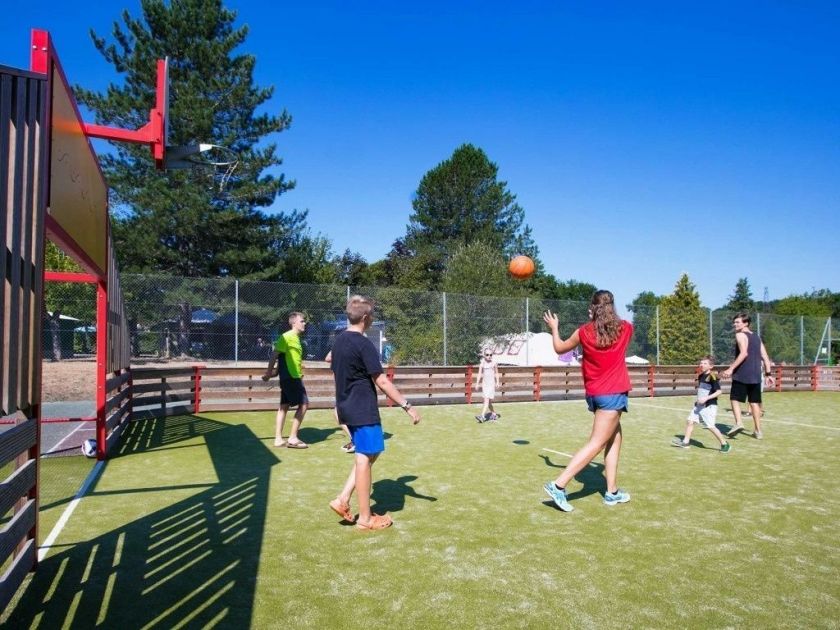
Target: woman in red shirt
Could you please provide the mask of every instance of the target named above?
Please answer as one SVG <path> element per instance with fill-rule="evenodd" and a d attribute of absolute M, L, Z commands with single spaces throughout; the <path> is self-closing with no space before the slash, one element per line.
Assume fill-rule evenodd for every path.
<path fill-rule="evenodd" d="M 605 471 L 607 487 L 603 502 L 609 506 L 630 501 L 630 494 L 617 486 L 617 470 L 622 438 L 620 419 L 622 412 L 627 411 L 628 393 L 631 387 L 625 360 L 626 351 L 633 334 L 633 324 L 619 318 L 615 311 L 614 298 L 610 291 L 602 290 L 594 292 L 589 309 L 590 321 L 575 330 L 567 340 L 562 340 L 558 332 L 559 318 L 549 310 L 544 315 L 544 320 L 551 331 L 555 353 L 562 354 L 579 346 L 583 348 L 582 367 L 586 398 L 590 412 L 594 412 L 593 428 L 589 440 L 572 458 L 568 465 L 557 479 L 546 483 L 544 489 L 562 511 L 573 511 L 573 507 L 567 500 L 566 485 L 574 476 L 590 463 L 602 449 L 605 453 Z"/>

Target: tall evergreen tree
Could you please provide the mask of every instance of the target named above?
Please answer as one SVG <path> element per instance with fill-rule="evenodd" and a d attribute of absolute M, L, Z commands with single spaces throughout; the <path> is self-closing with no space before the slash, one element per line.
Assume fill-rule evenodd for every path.
<path fill-rule="evenodd" d="M 701 307 L 699 295 L 687 274 L 683 274 L 678 281 L 672 294 L 662 298 L 660 304 L 660 361 L 664 364 L 694 364 L 701 355 L 709 354 L 708 313 Z M 654 334 L 652 329 L 648 335 Z"/>
<path fill-rule="evenodd" d="M 489 160 L 484 151 L 470 144 L 464 144 L 455 150 L 452 156 L 425 174 L 418 187 L 413 204 L 413 210 L 405 237 L 397 241 L 388 256 L 394 273 L 394 282 L 405 288 L 439 289 L 448 259 L 459 245 L 480 241 L 502 253 L 505 258 L 518 253 L 529 255 L 538 262 L 538 250 L 532 238 L 530 228 L 524 223 L 524 210 L 516 202 L 516 197 L 507 188 L 506 182 L 497 180 L 498 166 Z"/>
<path fill-rule="evenodd" d="M 178 145 L 209 143 L 226 147 L 239 163 L 223 187 L 210 169 L 157 173 L 145 146 L 115 143 L 115 151 L 101 157 L 116 213 L 114 236 L 121 269 L 144 272 L 155 271 L 188 276 L 235 276 L 289 280 L 292 272 L 299 274 L 298 262 L 317 267 L 329 266 L 329 252 L 323 252 L 323 243 L 308 234 L 305 211 L 267 215 L 262 210 L 295 184 L 276 172 L 282 162 L 268 136 L 286 130 L 292 121 L 288 112 L 264 113 L 256 111 L 272 97 L 274 89 L 254 85 L 255 56 L 236 52 L 248 36 L 248 26 L 235 26 L 236 13 L 224 7 L 221 0 L 141 0 L 141 18 L 122 12 L 122 24 L 114 23 L 111 42 L 91 31 L 95 48 L 125 77 L 120 84 L 111 84 L 103 95 L 77 86 L 76 98 L 94 112 L 97 123 L 133 129 L 144 125 L 155 96 L 155 59 L 170 57 L 169 144 Z M 306 275 L 318 276 L 319 268 Z M 306 253 L 293 257 L 295 250 Z"/>
<path fill-rule="evenodd" d="M 752 293 L 747 278 L 740 278 L 737 282 L 733 293 L 724 307 L 727 311 L 742 312 L 751 313 L 755 308 L 755 303 L 752 297 Z"/>

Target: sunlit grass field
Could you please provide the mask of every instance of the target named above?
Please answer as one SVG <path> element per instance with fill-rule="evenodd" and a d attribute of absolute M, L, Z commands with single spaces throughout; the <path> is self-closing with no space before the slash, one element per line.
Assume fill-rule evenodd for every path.
<path fill-rule="evenodd" d="M 89 494 L 80 503 L 22 596 L 4 617 L 9 628 L 116 627 L 344 628 L 354 626 L 405 628 L 511 628 L 838 627 L 840 596 L 838 458 L 840 394 L 832 393 L 766 394 L 765 440 L 742 434 L 732 440 L 732 452 L 722 455 L 710 433 L 696 429 L 691 450 L 671 448 L 671 438 L 682 435 L 690 398 L 633 399 L 623 422 L 625 439 L 619 483 L 633 495 L 629 504 L 605 507 L 603 467 L 595 462 L 569 486 L 574 513 L 561 513 L 543 495 L 542 484 L 556 475 L 588 435 L 592 422 L 583 402 L 500 404 L 501 421 L 478 425 L 475 406 L 422 407 L 423 422 L 413 428 L 402 410 L 385 409 L 386 451 L 374 467 L 374 510 L 390 512 L 396 524 L 388 530 L 366 534 L 343 522 L 326 506 L 340 489 L 354 457 L 339 450 L 343 440 L 329 411 L 310 411 L 300 437 L 312 444 L 308 450 L 273 449 L 273 413 L 209 413 L 133 424 L 120 455 L 109 461 Z M 723 397 L 718 423 L 729 425 L 728 401 Z M 61 505 L 45 510 L 45 522 L 55 523 Z"/>

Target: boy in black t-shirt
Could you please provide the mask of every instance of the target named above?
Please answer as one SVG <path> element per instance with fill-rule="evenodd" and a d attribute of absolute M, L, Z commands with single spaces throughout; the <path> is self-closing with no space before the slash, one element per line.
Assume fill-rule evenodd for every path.
<path fill-rule="evenodd" d="M 699 361 L 700 374 L 698 378 L 698 384 L 697 395 L 694 406 L 687 419 L 684 439 L 674 438 L 671 445 L 681 448 L 689 448 L 690 438 L 695 424 L 701 424 L 713 434 L 721 445 L 720 453 L 728 453 L 731 447 L 717 428 L 715 424 L 718 404 L 717 399 L 721 395 L 720 383 L 717 373 L 712 371 L 713 361 L 712 356 L 705 356 Z"/>
<path fill-rule="evenodd" d="M 342 491 L 328 506 L 348 522 L 356 521 L 356 528 L 363 530 L 377 530 L 389 527 L 393 522 L 390 516 L 372 514 L 370 509 L 371 479 L 372 466 L 384 448 L 384 439 L 378 407 L 376 387 L 408 413 L 414 425 L 420 421 L 420 415 L 404 398 L 384 373 L 377 350 L 363 334 L 373 321 L 373 302 L 368 298 L 356 295 L 349 299 L 346 310 L 349 324 L 347 330 L 336 337 L 332 350 L 332 361 L 331 368 L 334 374 L 336 387 L 336 408 L 340 422 L 349 428 L 355 448 L 355 462 Z M 349 500 L 356 489 L 359 506 L 359 513 L 357 521 L 350 509 Z"/>

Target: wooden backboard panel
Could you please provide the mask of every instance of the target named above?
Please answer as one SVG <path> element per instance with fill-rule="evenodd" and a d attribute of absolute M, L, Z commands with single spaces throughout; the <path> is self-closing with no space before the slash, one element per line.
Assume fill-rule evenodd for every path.
<path fill-rule="evenodd" d="M 95 155 L 85 133 L 74 100 L 58 65 L 52 65 L 52 122 L 50 172 L 50 187 L 48 215 L 55 222 L 49 234 L 63 245 L 72 247 L 71 253 L 88 258 L 87 263 L 96 267 L 90 271 L 104 277 L 107 270 L 107 189 Z M 75 247 L 65 241 L 68 237 L 75 243 Z"/>

